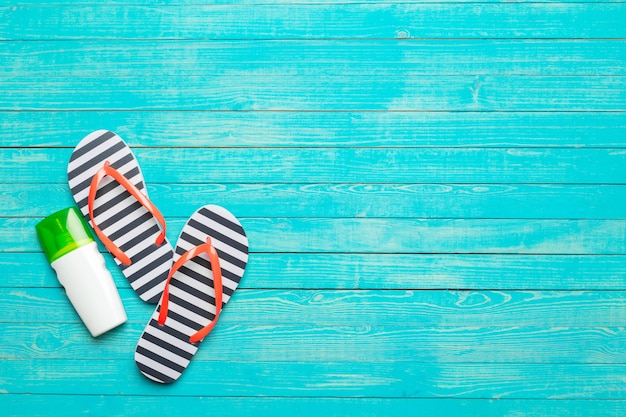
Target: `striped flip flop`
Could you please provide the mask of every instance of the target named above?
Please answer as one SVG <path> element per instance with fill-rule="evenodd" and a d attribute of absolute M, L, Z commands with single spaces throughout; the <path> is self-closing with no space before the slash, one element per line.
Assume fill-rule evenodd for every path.
<path fill-rule="evenodd" d="M 243 275 L 248 258 L 248 240 L 240 223 L 230 212 L 220 206 L 208 205 L 196 211 L 184 226 L 178 239 L 174 257 L 175 262 L 170 272 L 160 301 L 137 344 L 135 355 L 135 361 L 141 373 L 151 380 L 161 383 L 170 383 L 178 379 L 187 367 L 198 348 L 200 343 L 210 332 L 217 322 L 221 311 L 237 288 Z"/>
<path fill-rule="evenodd" d="M 104 130 L 98 130 L 85 137 L 76 147 L 72 153 L 68 167 L 68 179 L 71 192 L 79 208 L 105 246 L 114 256 L 115 260 L 139 297 L 146 302 L 156 304 L 161 296 L 162 290 L 173 261 L 173 248 L 165 237 L 165 222 L 161 214 L 148 198 L 143 177 L 137 161 L 128 145 L 115 133 Z"/>

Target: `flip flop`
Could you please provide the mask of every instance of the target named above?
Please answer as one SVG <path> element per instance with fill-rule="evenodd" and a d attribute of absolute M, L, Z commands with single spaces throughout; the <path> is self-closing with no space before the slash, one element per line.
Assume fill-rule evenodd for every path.
<path fill-rule="evenodd" d="M 137 161 L 128 145 L 115 133 L 104 130 L 99 130 L 90 134 L 80 141 L 72 153 L 68 167 L 68 180 L 71 192 L 80 210 L 105 246 L 113 255 L 115 260 L 132 287 L 142 300 L 154 304 L 158 302 L 173 261 L 173 248 L 165 237 L 166 228 L 163 216 L 148 198 L 143 177 Z"/>
<path fill-rule="evenodd" d="M 161 299 L 137 344 L 135 355 L 136 364 L 143 375 L 152 380 L 161 383 L 170 383 L 179 378 L 196 352 L 201 341 L 207 336 L 217 323 L 220 313 L 238 286 L 248 260 L 248 239 L 239 221 L 226 209 L 213 205 L 207 205 L 196 211 L 187 222 L 180 234 L 175 251 L 175 262 L 168 276 Z"/>

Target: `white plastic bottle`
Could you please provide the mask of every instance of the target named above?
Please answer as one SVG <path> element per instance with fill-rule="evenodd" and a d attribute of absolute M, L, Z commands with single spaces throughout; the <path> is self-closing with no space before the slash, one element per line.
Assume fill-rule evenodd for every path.
<path fill-rule="evenodd" d="M 85 221 L 78 210 L 74 207 L 70 207 L 49 216 L 36 225 L 37 234 L 45 254 L 52 267 L 56 272 L 59 281 L 65 289 L 70 301 L 93 337 L 96 337 L 126 322 L 127 318 L 123 305 L 110 273 L 106 268 L 103 256 L 99 253 L 97 245 L 93 238 Z"/>

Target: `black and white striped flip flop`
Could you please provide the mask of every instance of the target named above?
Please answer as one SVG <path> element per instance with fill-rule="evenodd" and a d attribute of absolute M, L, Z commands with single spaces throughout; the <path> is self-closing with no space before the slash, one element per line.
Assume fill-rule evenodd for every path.
<path fill-rule="evenodd" d="M 248 260 L 248 240 L 240 223 L 230 212 L 219 206 L 207 205 L 195 212 L 187 222 L 178 239 L 174 257 L 175 261 L 164 288 L 164 292 L 158 305 L 144 331 L 136 347 L 135 360 L 140 371 L 148 378 L 160 383 L 171 383 L 180 377 L 199 347 L 199 343 L 208 335 L 218 320 L 221 310 L 226 304 L 239 284 Z"/>
<path fill-rule="evenodd" d="M 137 161 L 128 145 L 115 133 L 104 130 L 98 130 L 85 137 L 74 149 L 68 167 L 68 179 L 70 189 L 79 208 L 105 246 L 114 256 L 117 263 L 135 291 L 143 301 L 155 304 L 160 298 L 165 281 L 173 262 L 173 248 L 165 237 L 165 222 L 162 215 L 148 199 L 143 177 Z"/>

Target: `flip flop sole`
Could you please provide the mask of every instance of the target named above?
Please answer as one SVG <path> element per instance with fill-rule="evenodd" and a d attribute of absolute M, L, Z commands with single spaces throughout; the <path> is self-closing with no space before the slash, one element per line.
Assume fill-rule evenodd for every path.
<path fill-rule="evenodd" d="M 115 260 L 132 287 L 142 300 L 154 304 L 158 302 L 166 279 L 172 264 L 173 250 L 167 239 L 160 245 L 154 244 L 160 232 L 158 222 L 146 208 L 141 205 L 124 187 L 108 176 L 101 181 L 97 191 L 94 206 L 94 220 L 106 236 L 131 258 L 131 265 L 124 266 L 116 257 Z M 147 192 L 142 174 L 137 161 L 128 145 L 115 133 L 103 129 L 87 135 L 74 149 L 68 167 L 68 180 L 71 192 L 80 210 L 91 225 L 88 206 L 88 196 L 92 178 L 107 160 L 147 197 Z"/>
<path fill-rule="evenodd" d="M 205 252 L 189 261 L 173 274 L 169 286 L 169 306 L 167 319 L 162 326 L 158 322 L 161 303 L 160 301 L 138 342 L 135 354 L 135 360 L 139 369 L 147 378 L 160 383 L 170 383 L 179 378 L 188 365 L 198 349 L 200 342 L 194 343 L 189 341 L 190 337 L 214 319 L 216 310 L 211 263 Z M 242 278 L 248 259 L 248 240 L 240 223 L 230 212 L 219 206 L 209 205 L 201 208 L 192 215 L 183 228 L 179 237 L 175 251 L 174 260 L 193 248 L 205 242 L 207 236 L 210 237 L 219 257 L 222 275 L 223 292 L 222 307 L 226 305 Z"/>

